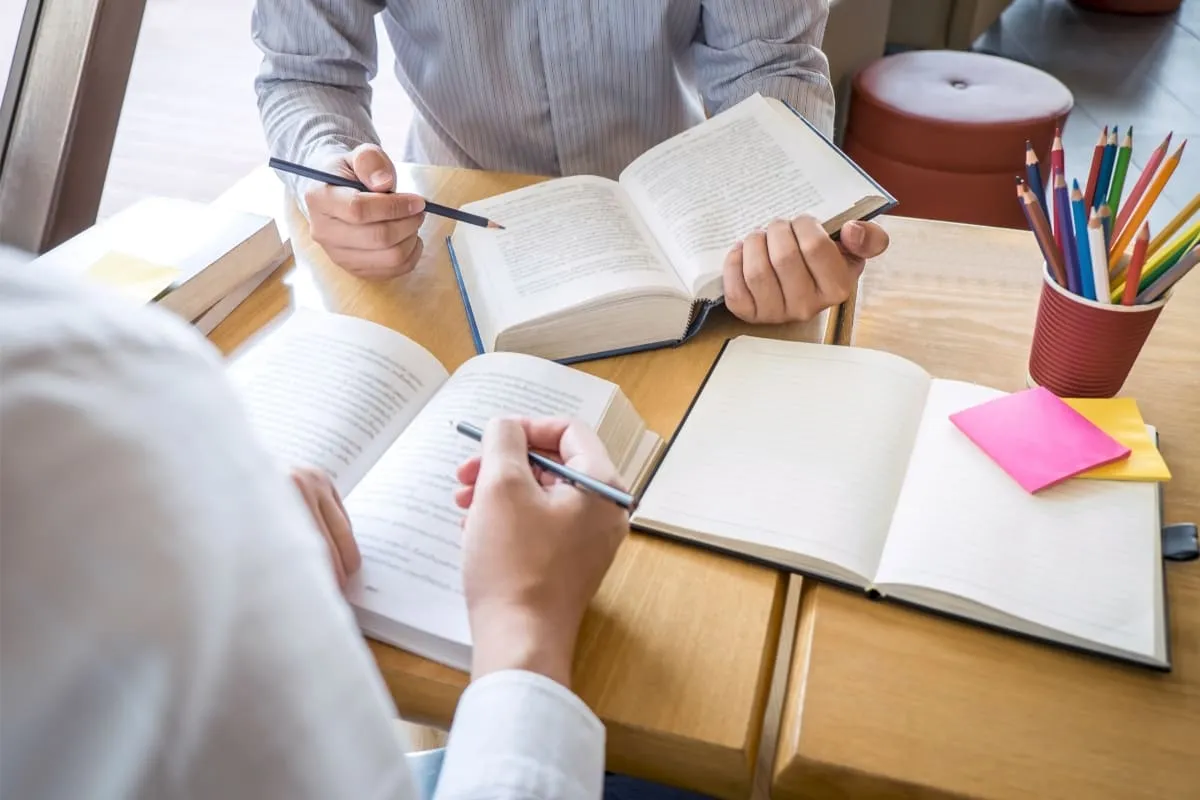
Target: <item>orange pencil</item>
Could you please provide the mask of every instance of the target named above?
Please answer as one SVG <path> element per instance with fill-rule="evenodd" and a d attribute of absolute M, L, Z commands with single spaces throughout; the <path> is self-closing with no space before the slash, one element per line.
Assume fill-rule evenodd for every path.
<path fill-rule="evenodd" d="M 1108 128 L 1106 125 L 1095 147 L 1083 197 L 1089 210 L 1092 208 L 1104 153 L 1108 137 Z"/>
<path fill-rule="evenodd" d="M 1110 253 L 1109 266 L 1112 271 L 1117 265 L 1123 252 L 1148 214 L 1150 210 L 1178 165 L 1188 140 L 1184 140 L 1176 152 L 1166 159 L 1125 226 L 1114 240 Z"/>
<path fill-rule="evenodd" d="M 1133 212 L 1142 194 L 1146 189 L 1163 159 L 1169 146 L 1173 133 L 1168 133 L 1167 137 L 1152 154 L 1134 187 L 1127 198 L 1121 205 L 1113 222 L 1113 232 L 1121 231 Z M 1115 232 L 1113 238 L 1116 238 Z"/>
<path fill-rule="evenodd" d="M 1149 223 L 1144 223 L 1141 228 L 1136 238 L 1133 253 L 1126 272 L 1126 280 L 1121 304 L 1128 306 L 1133 305 L 1136 298 L 1150 238 L 1149 231 Z"/>

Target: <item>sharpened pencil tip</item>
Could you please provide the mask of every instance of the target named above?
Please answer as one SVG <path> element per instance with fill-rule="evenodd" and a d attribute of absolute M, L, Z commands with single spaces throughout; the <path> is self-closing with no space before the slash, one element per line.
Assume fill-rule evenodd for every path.
<path fill-rule="evenodd" d="M 489 220 L 487 227 L 491 229 L 505 230 L 505 227 L 494 221 Z"/>

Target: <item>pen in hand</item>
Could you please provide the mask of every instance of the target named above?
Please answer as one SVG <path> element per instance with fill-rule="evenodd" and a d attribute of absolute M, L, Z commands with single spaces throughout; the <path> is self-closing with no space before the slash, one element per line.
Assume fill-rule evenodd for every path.
<path fill-rule="evenodd" d="M 535 452 L 529 452 L 529 460 L 531 464 L 556 476 L 563 481 L 582 490 L 589 491 L 613 502 L 630 512 L 636 509 L 637 501 L 631 494 L 615 488 Z M 482 442 L 483 434 L 481 429 L 467 422 L 451 423 L 459 433 L 478 442 Z"/>
<path fill-rule="evenodd" d="M 367 186 L 359 181 L 323 171 L 277 158 L 271 157 L 268 165 L 276 170 L 330 185 L 348 188 L 363 192 L 372 192 Z M 504 226 L 484 217 L 442 205 L 426 200 L 424 210 L 429 213 L 473 225 L 493 229 L 504 230 Z"/>

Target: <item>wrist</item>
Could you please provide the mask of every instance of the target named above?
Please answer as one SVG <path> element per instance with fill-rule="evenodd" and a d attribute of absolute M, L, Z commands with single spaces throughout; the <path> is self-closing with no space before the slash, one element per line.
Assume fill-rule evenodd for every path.
<path fill-rule="evenodd" d="M 540 674 L 569 688 L 574 649 L 578 625 L 551 619 L 530 609 L 505 607 L 485 607 L 469 611 L 472 636 L 472 678 L 477 679 L 491 673 L 507 670 L 520 670 Z"/>

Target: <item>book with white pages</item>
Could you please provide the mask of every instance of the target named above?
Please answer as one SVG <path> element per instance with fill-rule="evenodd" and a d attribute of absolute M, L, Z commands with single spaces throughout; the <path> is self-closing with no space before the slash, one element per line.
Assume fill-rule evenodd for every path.
<path fill-rule="evenodd" d="M 757 94 L 652 148 L 629 164 L 616 181 L 591 175 L 558 178 L 464 205 L 462 209 L 497 221 L 504 231 L 457 224 L 447 243 L 478 352 L 521 351 L 566 363 L 679 344 L 697 333 L 711 311 L 723 301 L 723 263 L 730 248 L 748 234 L 777 220 L 808 214 L 820 221 L 828 235 L 836 236 L 845 222 L 869 219 L 894 207 L 896 200 L 788 105 Z"/>
<path fill-rule="evenodd" d="M 351 580 L 347 594 L 366 635 L 459 669 L 469 669 L 471 643 L 461 582 L 461 511 L 454 503 L 457 467 L 480 447 L 456 431 L 451 423 L 463 421 L 481 426 L 495 416 L 565 416 L 580 420 L 595 429 L 629 488 L 639 486 L 661 448 L 661 439 L 647 427 L 615 384 L 562 365 L 524 354 L 500 353 L 472 357 L 451 373 L 426 349 L 392 329 L 358 318 L 301 309 L 236 352 L 228 372 L 262 441 L 285 469 L 307 466 L 326 470 L 343 496 L 363 558 L 363 567 Z"/>
<path fill-rule="evenodd" d="M 646 486 L 632 521 L 634 528 L 682 540 L 867 592 L 873 598 L 895 601 L 1017 635 L 1162 670 L 1171 669 L 1161 532 L 1159 483 L 1075 479 L 1030 495 L 950 422 L 949 415 L 1005 394 L 997 390 L 959 381 L 935 379 L 917 364 L 895 355 L 867 349 L 787 342 L 744 336 L 726 344 Z"/>

